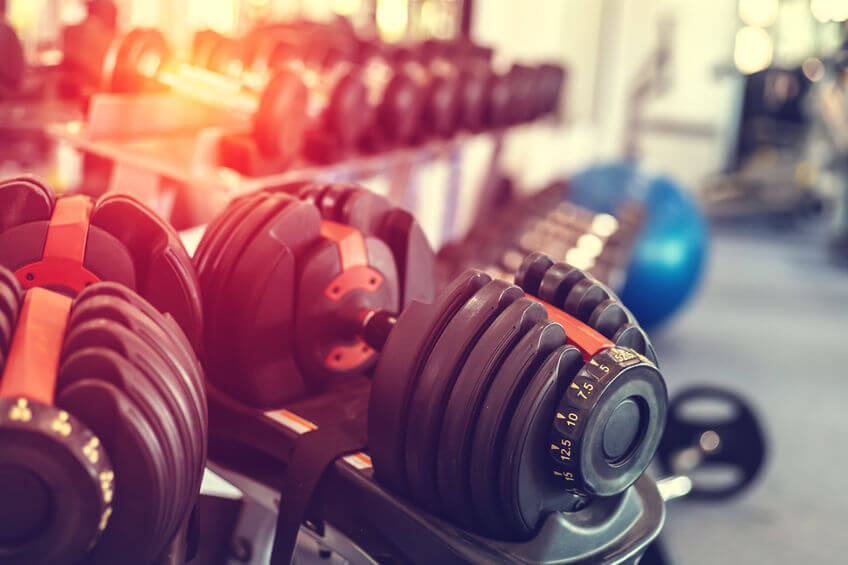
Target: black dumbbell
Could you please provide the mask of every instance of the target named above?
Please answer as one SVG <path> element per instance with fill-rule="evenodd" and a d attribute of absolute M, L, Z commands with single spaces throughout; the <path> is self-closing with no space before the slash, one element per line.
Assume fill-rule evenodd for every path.
<path fill-rule="evenodd" d="M 455 280 L 432 301 L 399 299 L 397 290 L 424 276 L 431 252 L 420 248 L 412 255 L 408 235 L 402 238 L 405 254 L 397 254 L 379 233 L 385 217 L 373 196 L 353 186 L 298 186 L 299 198 L 275 192 L 236 201 L 208 230 L 195 258 L 208 305 L 207 349 L 225 357 L 210 378 L 219 387 L 247 405 L 269 408 L 322 393 L 330 380 L 373 374 L 368 415 L 368 446 L 378 482 L 424 508 L 471 531 L 500 539 L 528 539 L 551 512 L 579 509 L 590 497 L 607 497 L 623 492 L 641 475 L 656 450 L 665 421 L 666 393 L 647 338 L 626 310 L 605 287 L 579 270 L 568 271 L 541 255 L 529 256 L 519 273 L 517 286 L 471 270 Z M 548 295 L 551 287 L 563 292 L 567 284 L 572 287 L 563 301 L 556 291 L 548 304 L 527 294 Z"/>
<path fill-rule="evenodd" d="M 0 470 L 3 503 L 0 507 L 0 563 L 104 564 L 122 562 L 145 564 L 160 560 L 175 537 L 184 537 L 205 465 L 206 421 L 203 373 L 193 349 L 177 325 L 128 288 L 115 283 L 98 283 L 88 287 L 74 299 L 45 288 L 22 289 L 11 272 L 0 266 Z"/>
<path fill-rule="evenodd" d="M 140 203 L 125 195 L 108 195 L 96 202 L 85 196 L 57 198 L 49 187 L 30 177 L 21 177 L 0 182 L 0 265 L 12 270 L 24 288 L 45 287 L 73 296 L 98 281 L 112 281 L 138 292 L 161 311 L 171 314 L 195 345 L 199 345 L 202 328 L 201 304 L 196 276 L 189 257 L 173 228 Z"/>

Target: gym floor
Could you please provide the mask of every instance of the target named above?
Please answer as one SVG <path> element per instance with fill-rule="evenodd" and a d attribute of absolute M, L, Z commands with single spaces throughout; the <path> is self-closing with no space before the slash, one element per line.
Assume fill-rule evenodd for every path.
<path fill-rule="evenodd" d="M 843 563 L 848 550 L 845 528 L 848 505 L 844 484 L 848 458 L 848 416 L 844 407 L 848 394 L 848 374 L 845 367 L 848 356 L 848 271 L 829 264 L 822 234 L 761 228 L 724 228 L 714 228 L 708 275 L 699 293 L 686 312 L 652 336 L 671 395 L 690 384 L 715 383 L 728 387 L 750 399 L 764 426 L 769 440 L 769 456 L 760 479 L 739 497 L 716 505 L 682 499 L 669 504 L 663 543 L 672 562 L 689 565 L 724 563 Z"/>

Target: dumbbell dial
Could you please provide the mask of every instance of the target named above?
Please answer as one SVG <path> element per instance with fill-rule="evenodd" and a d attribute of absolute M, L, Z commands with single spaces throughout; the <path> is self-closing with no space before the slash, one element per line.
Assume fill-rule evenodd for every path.
<path fill-rule="evenodd" d="M 605 496 L 616 494 L 634 482 L 647 466 L 657 448 L 665 423 L 666 391 L 662 378 L 654 365 L 644 357 L 631 350 L 619 346 L 602 350 L 590 359 L 569 385 L 557 408 L 550 436 L 550 454 L 555 463 L 553 473 L 563 484 L 566 489 L 579 494 Z"/>

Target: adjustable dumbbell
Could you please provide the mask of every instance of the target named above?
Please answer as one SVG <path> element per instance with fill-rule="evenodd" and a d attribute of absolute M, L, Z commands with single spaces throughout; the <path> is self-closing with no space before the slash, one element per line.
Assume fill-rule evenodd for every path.
<path fill-rule="evenodd" d="M 85 49 L 81 47 L 66 51 L 66 58 L 80 68 L 89 68 L 89 74 L 94 76 L 102 89 L 120 93 L 167 89 L 208 105 L 249 118 L 252 122 L 252 133 L 263 154 L 270 158 L 288 160 L 298 154 L 303 136 L 309 121 L 308 90 L 299 77 L 292 72 L 280 71 L 268 78 L 259 95 L 244 91 L 241 82 L 207 70 L 172 61 L 170 50 L 163 35 L 158 30 L 137 28 L 122 37 L 98 38 L 99 48 Z"/>
<path fill-rule="evenodd" d="M 656 450 L 665 421 L 666 393 L 649 341 L 627 311 L 604 286 L 585 273 L 536 254 L 529 256 L 519 271 L 516 286 L 472 270 L 462 275 L 431 301 L 408 300 L 410 294 L 397 292 L 430 271 L 431 251 L 404 243 L 400 255 L 381 230 L 386 216 L 375 197 L 354 186 L 300 186 L 286 193 L 266 193 L 235 201 L 206 234 L 195 258 L 208 305 L 207 349 L 220 355 L 209 380 L 236 400 L 255 407 L 268 408 L 319 396 L 335 383 L 373 373 L 368 410 L 368 448 L 378 483 L 425 509 L 471 531 L 498 539 L 528 539 L 551 512 L 579 509 L 594 497 L 610 497 L 625 491 L 641 475 Z"/>
<path fill-rule="evenodd" d="M 184 562 L 186 551 L 185 533 L 199 488 L 205 462 L 206 424 L 203 372 L 194 350 L 176 323 L 129 289 L 116 283 L 95 283 L 73 299 L 43 287 L 24 290 L 10 271 L 0 266 L 0 500 L 0 564 L 88 564 Z"/>
<path fill-rule="evenodd" d="M 200 343 L 202 324 L 201 304 L 195 273 L 189 257 L 173 228 L 140 203 L 125 195 L 106 195 L 96 202 L 85 196 L 57 198 L 50 188 L 30 177 L 20 177 L 0 182 L 0 265 L 12 270 L 24 288 L 45 287 L 73 297 L 89 285 L 101 281 L 112 281 L 138 292 L 161 311 L 171 314 L 196 346 Z"/>

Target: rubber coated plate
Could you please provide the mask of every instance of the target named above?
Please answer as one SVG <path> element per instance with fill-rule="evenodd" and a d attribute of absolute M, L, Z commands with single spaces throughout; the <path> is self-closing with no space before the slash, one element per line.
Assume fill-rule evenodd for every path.
<path fill-rule="evenodd" d="M 609 339 L 613 337 L 620 327 L 627 323 L 631 323 L 634 321 L 625 307 L 615 298 L 610 298 L 597 305 L 588 320 L 588 325 Z"/>
<path fill-rule="evenodd" d="M 0 283 L 3 283 L 11 291 L 12 295 L 20 298 L 23 292 L 23 289 L 15 275 L 8 269 L 0 265 Z M 18 317 L 16 313 L 14 317 Z"/>
<path fill-rule="evenodd" d="M 55 197 L 49 189 L 29 177 L 20 177 L 7 180 L 0 184 L 0 233 L 21 224 L 37 221 L 45 221 L 50 219 L 54 205 Z"/>
<path fill-rule="evenodd" d="M 7 88 L 13 91 L 17 90 L 23 78 L 26 65 L 23 48 L 21 43 L 16 34 L 14 29 L 8 24 L 0 19 L 0 51 L 3 55 L 0 59 L 0 86 Z"/>
<path fill-rule="evenodd" d="M 518 342 L 504 361 L 491 384 L 479 415 L 472 444 L 469 471 L 472 498 L 482 529 L 503 536 L 509 534 L 504 517 L 504 507 L 499 498 L 498 477 L 503 446 L 503 438 L 521 393 L 546 357 L 556 348 L 565 344 L 566 338 L 564 329 L 556 322 L 544 321 L 538 323 Z"/>
<path fill-rule="evenodd" d="M 309 93 L 306 86 L 296 74 L 288 71 L 277 71 L 267 83 L 261 97 L 259 107 L 254 117 L 254 136 L 261 150 L 268 156 L 288 158 L 298 154 L 310 122 L 308 110 Z"/>
<path fill-rule="evenodd" d="M 198 395 L 191 381 L 189 362 L 183 355 L 179 348 L 160 327 L 146 315 L 120 298 L 109 296 L 97 296 L 75 304 L 67 326 L 72 328 L 85 322 L 101 318 L 121 324 L 137 336 L 167 364 L 175 379 L 174 384 L 178 385 L 184 399 L 191 409 L 183 415 L 185 421 L 190 422 L 188 439 L 193 446 L 193 453 L 200 453 L 200 462 L 195 468 L 193 485 L 199 488 L 204 463 L 206 459 L 206 436 L 201 404 L 205 400 Z"/>
<path fill-rule="evenodd" d="M 446 515 L 465 528 L 473 530 L 477 524 L 472 506 L 468 470 L 475 427 L 489 387 L 504 360 L 518 341 L 538 322 L 546 319 L 546 309 L 536 301 L 525 297 L 512 303 L 499 315 L 480 338 L 462 368 L 455 382 L 445 409 L 440 433 L 436 472 L 441 503 Z"/>
<path fill-rule="evenodd" d="M 170 492 L 171 484 L 159 437 L 147 419 L 129 396 L 109 381 L 121 382 L 132 377 L 109 377 L 99 368 L 99 379 L 86 378 L 87 369 L 81 364 L 72 364 L 62 370 L 61 381 L 74 382 L 62 388 L 57 398 L 57 405 L 73 414 L 95 432 L 108 454 L 115 472 L 115 497 L 114 510 L 107 529 L 93 551 L 94 558 L 106 555 L 114 558 L 98 559 L 100 563 L 125 561 L 130 554 L 141 563 L 151 562 L 162 542 L 165 508 L 172 503 Z M 123 370 L 114 365 L 111 369 L 117 372 Z M 127 375 L 134 375 L 131 367 Z"/>
<path fill-rule="evenodd" d="M 620 327 L 611 340 L 617 345 L 631 349 L 647 357 L 655 365 L 657 365 L 656 355 L 647 336 L 642 328 L 636 324 L 628 323 Z"/>
<path fill-rule="evenodd" d="M 612 297 L 612 293 L 601 283 L 590 277 L 582 280 L 575 284 L 567 296 L 563 304 L 562 309 L 583 322 L 588 322 L 592 312 L 600 303 Z"/>
<path fill-rule="evenodd" d="M 541 281 L 545 274 L 554 264 L 550 257 L 542 253 L 534 252 L 525 257 L 515 275 L 515 284 L 519 286 L 527 293 L 535 296 L 538 294 Z"/>
<path fill-rule="evenodd" d="M 439 509 L 437 488 L 435 475 L 437 447 L 442 418 L 450 390 L 472 349 L 493 320 L 510 304 L 525 295 L 521 289 L 505 281 L 494 280 L 481 289 L 463 305 L 446 326 L 421 370 L 409 403 L 405 453 L 406 471 L 412 498 L 425 508 L 437 513 Z"/>
<path fill-rule="evenodd" d="M 16 322 L 18 316 L 20 305 L 20 297 L 22 292 L 16 282 L 12 285 L 0 276 L 0 311 L 4 312 L 11 322 Z"/>
<path fill-rule="evenodd" d="M 504 507 L 508 531 L 516 536 L 525 537 L 534 533 L 548 512 L 572 510 L 578 496 L 565 492 L 560 481 L 551 476 L 550 460 L 545 448 L 557 405 L 566 388 L 583 365 L 583 360 L 580 351 L 571 345 L 558 347 L 534 374 L 523 392 L 509 424 L 504 438 L 499 480 L 500 498 Z"/>
<path fill-rule="evenodd" d="M 92 298 L 100 296 L 111 296 L 121 299 L 144 314 L 161 328 L 170 339 L 172 343 L 177 345 L 183 354 L 183 358 L 187 360 L 187 366 L 191 374 L 196 396 L 203 399 L 199 405 L 202 411 L 204 426 L 204 435 L 208 435 L 208 413 L 206 399 L 204 371 L 195 351 L 184 332 L 173 317 L 168 314 L 162 314 L 143 298 L 127 288 L 112 282 L 101 282 L 90 286 L 83 290 L 77 297 L 74 304 L 75 308 L 80 304 Z"/>
<path fill-rule="evenodd" d="M 162 362 L 154 359 L 155 354 L 125 328 L 115 323 L 104 320 L 95 320 L 70 329 L 66 339 L 63 353 L 69 363 L 76 361 L 74 353 L 91 354 L 92 350 L 99 350 L 97 354 L 101 355 L 103 350 L 110 351 L 118 355 L 138 371 L 134 382 L 125 382 L 122 389 L 129 394 L 133 388 L 132 398 L 154 425 L 163 443 L 163 450 L 170 461 L 174 479 L 170 484 L 172 490 L 171 503 L 166 514 L 164 534 L 168 535 L 174 532 L 181 508 L 185 507 L 189 482 L 189 469 L 193 469 L 192 453 L 183 438 L 188 435 L 188 423 L 177 414 L 180 409 L 176 395 L 163 381 L 171 381 L 174 377 L 167 374 L 167 368 Z M 140 350 L 146 350 L 145 359 L 141 359 Z M 97 377 L 97 373 L 89 373 L 90 376 Z"/>
<path fill-rule="evenodd" d="M 225 293 L 226 283 L 237 264 L 250 243 L 272 218 L 289 205 L 290 201 L 283 194 L 267 194 L 265 198 L 257 202 L 234 230 L 226 242 L 214 252 L 219 256 L 219 261 L 215 262 L 208 286 L 204 289 L 214 304 L 223 304 L 225 300 Z M 221 343 L 217 321 L 219 316 L 209 320 L 207 324 L 207 342 L 213 346 L 228 347 L 230 343 Z"/>
<path fill-rule="evenodd" d="M 473 294 L 491 280 L 489 276 L 477 271 L 469 271 L 460 276 L 444 289 L 432 304 L 414 302 L 401 314 L 384 347 L 375 371 L 369 405 L 368 431 L 369 451 L 373 461 L 376 475 L 383 484 L 400 493 L 407 493 L 403 450 L 406 433 L 406 417 L 410 396 L 413 392 L 420 369 L 426 361 L 433 346 L 452 317 Z"/>
<path fill-rule="evenodd" d="M 561 308 L 567 296 L 575 285 L 589 276 L 586 273 L 566 263 L 555 263 L 545 274 L 542 279 L 537 296 L 546 302 L 558 308 Z"/>
<path fill-rule="evenodd" d="M 0 352 L 7 353 L 11 344 L 14 329 L 8 315 L 0 308 Z"/>

